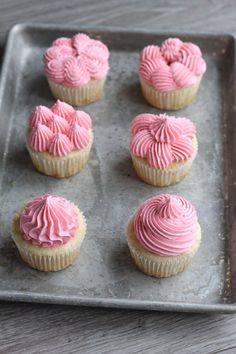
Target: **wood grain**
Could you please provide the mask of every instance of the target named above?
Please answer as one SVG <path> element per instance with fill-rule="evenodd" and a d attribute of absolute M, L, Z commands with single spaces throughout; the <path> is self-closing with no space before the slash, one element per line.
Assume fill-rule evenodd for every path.
<path fill-rule="evenodd" d="M 2 302 L 0 306 L 0 354 L 29 353 L 89 353 L 129 353 L 179 353 L 183 354 L 216 353 L 236 353 L 236 315 L 211 315 L 164 313 L 71 307 L 48 305 L 6 303 Z M 115 26 L 129 28 L 141 28 L 184 31 L 236 32 L 236 0 L 202 0 L 196 1 L 176 0 L 121 0 L 101 1 L 89 0 L 72 1 L 59 0 L 55 1 L 37 0 L 0 0 L 0 48 L 3 49 L 7 31 L 13 24 L 21 22 L 50 23 L 76 26 L 82 24 L 105 26 Z"/>

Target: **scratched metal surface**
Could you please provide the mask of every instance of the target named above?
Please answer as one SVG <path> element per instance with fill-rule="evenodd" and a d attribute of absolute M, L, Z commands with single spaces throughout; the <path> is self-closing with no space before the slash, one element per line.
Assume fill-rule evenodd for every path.
<path fill-rule="evenodd" d="M 130 121 L 136 115 L 143 112 L 159 112 L 144 101 L 140 92 L 137 73 L 138 52 L 149 43 L 159 43 L 170 34 L 129 32 L 109 30 L 87 30 L 89 34 L 103 40 L 111 49 L 110 70 L 106 83 L 104 97 L 99 101 L 83 108 L 92 116 L 95 139 L 89 164 L 79 175 L 66 179 L 56 179 L 42 175 L 34 170 L 25 146 L 25 135 L 29 113 L 36 104 L 51 106 L 54 102 L 43 74 L 42 54 L 52 40 L 62 35 L 69 36 L 78 31 L 46 26 L 17 26 L 12 31 L 6 53 L 0 92 L 1 124 L 0 150 L 2 162 L 1 166 L 0 253 L 0 298 L 8 300 L 138 308 L 187 311 L 235 311 L 234 306 L 231 302 L 230 283 L 231 274 L 227 268 L 226 236 L 224 210 L 226 205 L 224 199 L 224 155 L 223 132 L 226 119 L 223 108 L 224 92 L 228 66 L 234 58 L 232 38 L 226 36 L 186 35 L 176 34 L 180 38 L 192 41 L 200 45 L 208 65 L 198 96 L 193 103 L 174 114 L 188 117 L 196 123 L 199 143 L 199 152 L 191 172 L 180 184 L 166 188 L 156 188 L 145 184 L 137 178 L 131 164 L 128 147 Z M 202 244 L 191 265 L 186 271 L 176 276 L 161 280 L 146 276 L 136 269 L 130 257 L 125 238 L 125 229 L 129 218 L 141 202 L 155 194 L 167 192 L 182 195 L 195 205 L 202 229 Z M 45 193 L 54 193 L 69 199 L 79 206 L 85 214 L 88 225 L 87 234 L 79 257 L 73 265 L 64 271 L 47 274 L 31 269 L 20 260 L 10 237 L 11 221 L 14 213 L 25 201 Z"/>

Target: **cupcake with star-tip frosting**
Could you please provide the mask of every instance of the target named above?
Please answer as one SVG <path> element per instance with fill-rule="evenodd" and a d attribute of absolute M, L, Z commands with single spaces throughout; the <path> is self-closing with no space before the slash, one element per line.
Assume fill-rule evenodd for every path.
<path fill-rule="evenodd" d="M 27 147 L 33 163 L 37 170 L 47 175 L 58 177 L 69 177 L 79 172 L 84 168 L 88 161 L 93 140 L 92 125 L 90 116 L 85 111 L 75 111 L 72 106 L 64 102 L 58 100 L 50 109 L 44 106 L 36 106 L 31 114 L 29 122 L 29 128 L 27 136 Z"/>
<path fill-rule="evenodd" d="M 58 271 L 67 267 L 74 261 L 79 254 L 81 245 L 83 241 L 86 231 L 86 221 L 81 211 L 71 202 L 63 198 L 53 195 L 43 195 L 32 200 L 26 203 L 22 209 L 14 216 L 12 227 L 12 237 L 17 247 L 21 257 L 28 265 L 35 269 L 47 272 L 54 271 Z"/>
<path fill-rule="evenodd" d="M 54 97 L 62 100 L 73 105 L 81 105 L 88 104 L 95 101 L 101 97 L 106 76 L 109 69 L 108 59 L 109 57 L 109 51 L 106 45 L 100 41 L 90 38 L 87 34 L 79 33 L 70 38 L 61 37 L 55 40 L 45 53 L 43 59 L 45 66 L 45 73 L 52 93 Z"/>
<path fill-rule="evenodd" d="M 202 56 L 201 50 L 197 45 L 188 42 L 184 42 L 177 38 L 169 38 L 163 42 L 160 47 L 156 45 L 149 45 L 144 48 L 140 54 L 139 69 L 139 76 L 143 95 L 150 104 L 158 108 L 168 110 L 174 110 L 179 109 L 189 104 L 195 96 L 199 88 L 202 77 L 206 70 L 206 63 Z"/>
<path fill-rule="evenodd" d="M 137 266 L 142 272 L 148 275 L 156 277 L 168 277 L 181 272 L 188 266 L 199 247 L 201 240 L 201 229 L 197 217 L 196 211 L 192 204 L 182 197 L 174 195 L 164 194 L 152 197 L 141 204 L 129 222 L 127 230 L 127 240 L 131 255 Z"/>
<path fill-rule="evenodd" d="M 145 113 L 137 116 L 131 121 L 131 132 L 130 151 L 134 167 L 139 177 L 147 183 L 156 186 L 166 186 L 174 184 L 182 180 L 189 172 L 198 150 L 195 125 L 188 118 L 178 118 L 164 114 L 157 115 Z"/>

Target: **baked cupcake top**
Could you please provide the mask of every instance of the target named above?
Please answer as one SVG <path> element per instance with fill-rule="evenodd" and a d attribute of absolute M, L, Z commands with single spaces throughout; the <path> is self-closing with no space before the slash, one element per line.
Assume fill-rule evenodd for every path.
<path fill-rule="evenodd" d="M 183 42 L 177 38 L 169 38 L 162 43 L 160 47 L 156 45 L 150 45 L 145 47 L 140 54 L 139 71 L 140 78 L 156 89 L 158 91 L 166 92 L 193 85 L 197 82 L 198 78 L 202 76 L 206 70 L 206 63 L 202 57 L 201 49 L 195 44 L 187 42 Z"/>
<path fill-rule="evenodd" d="M 66 103 L 58 100 L 50 109 L 41 105 L 35 107 L 31 114 L 29 121 L 29 126 L 28 143 L 32 150 L 39 152 L 47 152 L 54 156 L 64 156 L 75 150 L 80 150 L 86 147 L 91 140 L 91 132 L 92 122 L 90 116 L 86 112 L 77 110 L 76 112 L 73 107 Z"/>
<path fill-rule="evenodd" d="M 108 61 L 109 55 L 109 51 L 106 45 L 100 41 L 90 38 L 87 34 L 79 33 L 70 38 L 62 37 L 54 41 L 51 46 L 46 51 L 43 57 L 43 59 L 45 66 L 45 73 L 48 79 L 59 84 L 62 84 L 69 87 L 78 87 L 86 85 L 91 80 L 100 80 L 106 77 L 109 67 Z"/>
<path fill-rule="evenodd" d="M 153 168 L 160 169 L 164 169 L 174 162 L 182 162 L 192 157 L 195 151 L 193 140 L 196 135 L 196 129 L 194 124 L 187 118 L 178 118 L 164 114 L 157 115 L 145 113 L 137 116 L 131 121 L 131 134 L 130 149 L 132 154 L 137 157 L 145 159 L 148 164 Z"/>
<path fill-rule="evenodd" d="M 20 214 L 19 222 L 22 238 L 30 242 L 34 245 L 45 247 L 59 246 L 68 242 L 75 234 L 79 227 L 78 211 L 75 205 L 66 199 L 53 195 L 46 194 L 35 198 L 27 203 Z"/>
<path fill-rule="evenodd" d="M 187 251 L 192 247 L 196 240 L 198 223 L 196 211 L 192 204 L 183 198 L 175 195 L 164 194 L 162 195 L 158 195 L 147 200 L 138 208 L 133 218 L 133 224 L 136 237 L 141 246 L 152 253 L 162 256 L 174 256 L 179 255 Z"/>

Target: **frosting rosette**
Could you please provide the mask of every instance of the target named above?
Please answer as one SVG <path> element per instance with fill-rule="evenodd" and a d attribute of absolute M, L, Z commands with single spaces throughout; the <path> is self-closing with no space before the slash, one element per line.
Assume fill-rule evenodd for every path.
<path fill-rule="evenodd" d="M 180 117 L 178 118 L 164 114 L 157 115 L 145 113 L 137 116 L 131 121 L 131 133 L 130 150 L 133 155 L 140 158 L 146 159 L 148 165 L 155 169 L 165 169 L 174 162 L 183 162 L 190 158 L 194 152 L 193 140 L 196 134 L 196 129 L 194 124 L 189 119 Z"/>
<path fill-rule="evenodd" d="M 100 41 L 90 38 L 87 34 L 79 33 L 71 38 L 62 37 L 53 42 L 51 47 L 48 48 L 43 57 L 43 59 L 45 66 L 45 72 L 48 79 L 58 84 L 62 84 L 69 87 L 81 87 L 87 84 L 91 80 L 102 80 L 106 75 L 109 69 L 108 59 L 109 57 L 109 51 L 106 45 Z"/>
<path fill-rule="evenodd" d="M 193 85 L 197 82 L 198 78 L 202 76 L 206 70 L 206 63 L 202 56 L 201 50 L 197 45 L 188 42 L 184 42 L 177 38 L 169 38 L 163 42 L 161 46 L 151 45 L 145 47 L 141 52 L 139 66 L 139 73 L 141 78 L 157 90 L 162 92 L 166 92 Z"/>
<path fill-rule="evenodd" d="M 21 213 L 19 221 L 20 226 L 20 230 L 24 239 L 30 242 L 34 245 L 45 247 L 59 246 L 65 244 L 74 237 L 76 231 L 79 227 L 78 214 L 75 205 L 63 198 L 53 195 L 47 194 L 36 198 L 27 203 Z"/>
<path fill-rule="evenodd" d="M 52 109 L 42 106 L 36 106 L 33 110 L 30 116 L 29 125 L 28 143 L 31 149 L 36 152 L 47 152 L 53 156 L 64 156 L 75 150 L 80 150 L 86 147 L 91 142 L 91 135 L 89 132 L 92 127 L 92 121 L 88 113 L 81 111 L 77 111 L 70 105 L 64 102 L 57 100 L 57 102 L 50 108 Z"/>
<path fill-rule="evenodd" d="M 136 238 L 143 248 L 155 254 L 162 256 L 174 256 L 179 255 L 189 250 L 194 244 L 196 240 L 198 224 L 196 211 L 192 204 L 182 197 L 175 195 L 164 194 L 162 195 L 158 195 L 147 200 L 137 210 L 133 218 L 133 222 Z"/>

